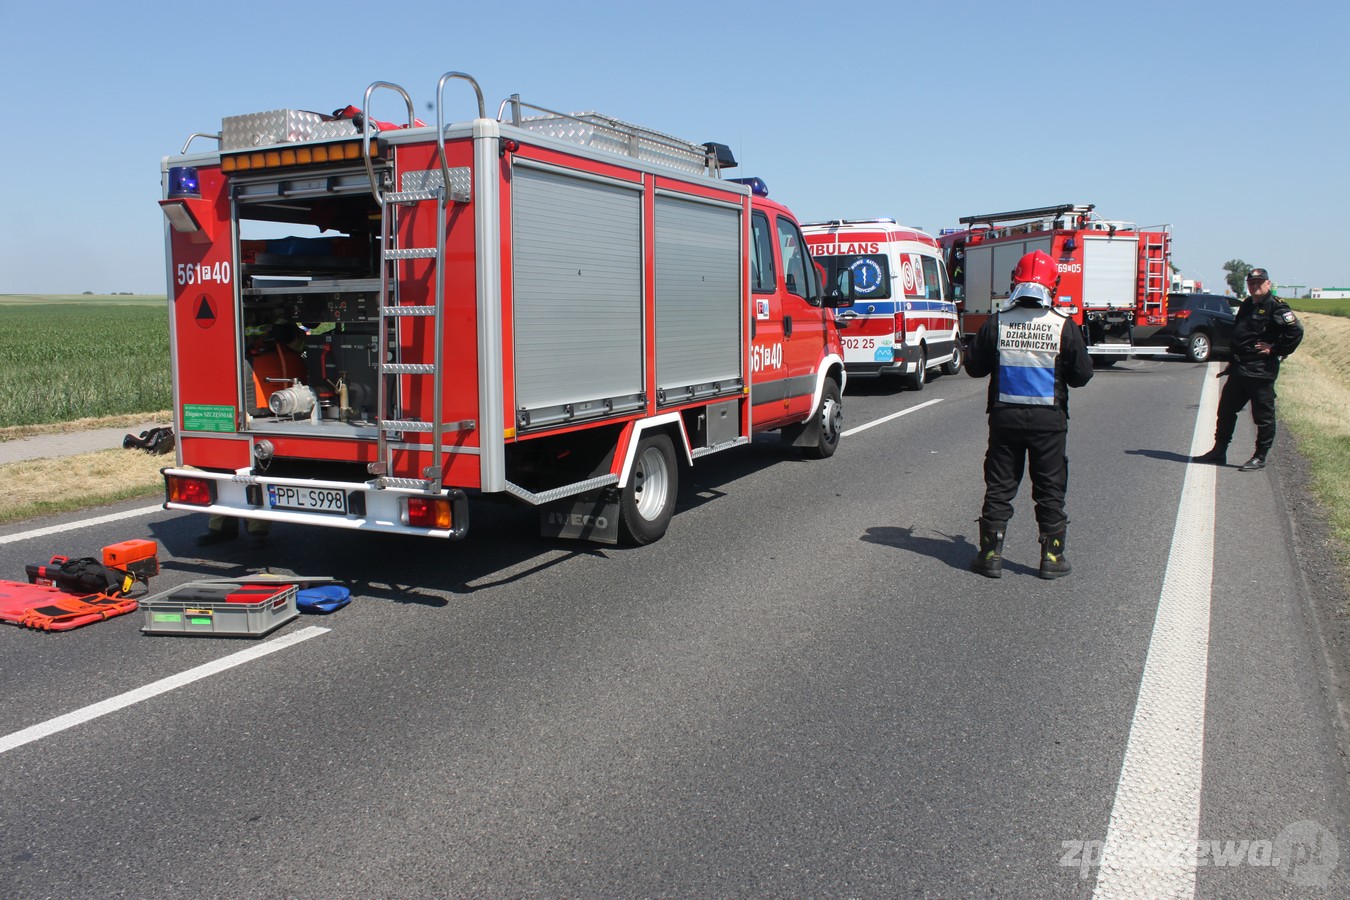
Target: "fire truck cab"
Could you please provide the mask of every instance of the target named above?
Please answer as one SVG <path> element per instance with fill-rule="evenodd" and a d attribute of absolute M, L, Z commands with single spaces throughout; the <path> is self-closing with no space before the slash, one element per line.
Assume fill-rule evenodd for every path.
<path fill-rule="evenodd" d="M 817 457 L 831 456 L 840 438 L 845 371 L 832 309 L 849 305 L 848 285 L 822 285 L 794 217 L 757 180 L 731 181 L 721 173 L 736 163 L 724 145 L 695 144 L 594 113 L 565 114 L 526 104 L 513 94 L 490 119 L 474 79 L 451 71 L 437 85 L 435 126 L 416 121 L 408 92 L 384 81 L 367 87 L 363 104 L 329 115 L 286 109 L 224 119 L 218 134 L 196 134 L 162 166 L 178 465 L 165 471 L 167 508 L 330 527 L 457 538 L 468 532 L 470 498 L 507 498 L 538 507 L 546 534 L 646 544 L 664 534 L 674 508 L 680 467 L 771 430 Z M 467 81 L 477 96 L 477 117 L 446 123 L 445 87 Z M 369 114 L 376 93 L 407 109 L 404 125 L 377 122 Z M 304 362 L 277 373 L 284 344 Z M 188 153 L 200 137 L 219 146 Z"/>
<path fill-rule="evenodd" d="M 827 282 L 851 281 L 854 306 L 837 315 L 842 325 L 846 368 L 851 375 L 902 375 L 908 388 L 921 390 L 930 369 L 939 368 L 947 375 L 959 372 L 962 361 L 961 325 L 944 262 L 936 239 L 923 231 L 897 224 L 892 218 L 807 223 L 802 227 L 813 255 L 825 268 Z"/>

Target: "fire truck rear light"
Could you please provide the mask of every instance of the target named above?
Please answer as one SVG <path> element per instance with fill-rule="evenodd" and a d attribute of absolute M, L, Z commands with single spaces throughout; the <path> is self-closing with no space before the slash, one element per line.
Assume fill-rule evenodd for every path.
<path fill-rule="evenodd" d="M 181 166 L 179 167 L 170 167 L 168 171 L 168 186 L 167 197 L 172 198 L 200 198 L 198 171 L 196 167 Z"/>
<path fill-rule="evenodd" d="M 453 513 L 451 500 L 446 497 L 409 497 L 406 502 L 405 523 L 412 526 L 441 529 L 449 529 L 453 527 Z"/>
<path fill-rule="evenodd" d="M 205 479 L 177 476 L 166 476 L 166 502 L 203 506 L 210 506 L 214 501 L 214 485 L 212 481 Z"/>

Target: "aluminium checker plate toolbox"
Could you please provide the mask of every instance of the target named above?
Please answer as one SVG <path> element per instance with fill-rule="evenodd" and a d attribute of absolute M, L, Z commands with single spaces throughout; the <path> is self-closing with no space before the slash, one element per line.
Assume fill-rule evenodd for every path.
<path fill-rule="evenodd" d="M 260 637 L 299 616 L 296 585 L 254 584 L 189 583 L 141 600 L 140 605 L 146 614 L 142 633 L 153 634 Z"/>

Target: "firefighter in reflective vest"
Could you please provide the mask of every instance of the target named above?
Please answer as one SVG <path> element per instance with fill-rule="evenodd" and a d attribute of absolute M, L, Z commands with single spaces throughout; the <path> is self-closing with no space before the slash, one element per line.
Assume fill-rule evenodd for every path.
<path fill-rule="evenodd" d="M 1068 389 L 1087 385 L 1094 371 L 1080 328 L 1063 312 L 1052 306 L 1059 279 L 1055 260 L 1040 250 L 1023 255 L 1013 272 L 1011 293 L 998 312 L 988 318 L 971 343 L 965 365 L 971 377 L 990 377 L 988 396 L 989 439 L 984 465 L 986 490 L 979 526 L 979 550 L 971 565 L 974 572 L 993 578 L 1001 577 L 1003 544 L 1024 468 L 1029 471 L 1041 546 L 1040 577 L 1053 580 L 1071 572 L 1065 555 L 1067 462 Z"/>

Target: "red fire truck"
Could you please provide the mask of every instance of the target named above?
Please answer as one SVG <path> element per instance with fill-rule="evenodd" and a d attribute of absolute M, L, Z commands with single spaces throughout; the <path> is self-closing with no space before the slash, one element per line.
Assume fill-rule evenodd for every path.
<path fill-rule="evenodd" d="M 944 229 L 939 237 L 963 315 L 965 333 L 973 334 L 1009 295 L 1011 270 L 1024 253 L 1042 249 L 1058 261 L 1060 282 L 1056 305 L 1066 308 L 1083 328 L 1090 353 L 1106 362 L 1132 355 L 1162 355 L 1166 348 L 1141 346 L 1138 342 L 1166 324 L 1171 235 L 1168 225 L 1143 230 L 1132 223 L 1103 219 L 1094 212 L 1095 205 L 1065 204 L 1054 206 L 962 217 L 960 229 Z"/>
<path fill-rule="evenodd" d="M 196 134 L 163 167 L 178 465 L 165 470 L 166 508 L 341 528 L 459 538 L 469 529 L 469 497 L 513 499 L 539 508 L 545 533 L 605 541 L 651 542 L 663 536 L 675 505 L 680 466 L 773 429 L 814 457 L 830 457 L 840 439 L 845 372 L 832 309 L 850 305 L 850 285 L 823 286 L 792 212 L 769 199 L 761 181 L 720 177 L 735 161 L 723 144 L 694 144 L 593 113 L 563 114 L 508 98 L 490 119 L 476 81 L 452 71 L 437 83 L 435 127 L 417 122 L 408 92 L 384 81 L 369 85 L 362 105 L 326 115 L 287 109 L 223 119 L 220 133 Z M 467 81 L 477 96 L 477 118 L 445 123 L 448 83 Z M 369 115 L 374 96 L 408 113 L 405 125 L 378 122 Z M 200 137 L 218 142 L 207 152 L 188 152 Z"/>

